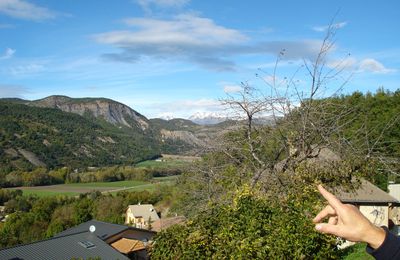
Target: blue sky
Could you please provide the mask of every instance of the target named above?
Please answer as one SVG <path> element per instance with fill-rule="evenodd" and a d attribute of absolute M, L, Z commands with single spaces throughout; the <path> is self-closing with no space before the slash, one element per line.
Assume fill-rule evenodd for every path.
<path fill-rule="evenodd" d="M 314 57 L 326 32 L 326 27 L 333 19 L 337 31 L 334 44 L 326 61 L 326 67 L 334 67 L 341 61 L 343 72 L 338 80 L 331 83 L 332 90 L 351 75 L 351 80 L 345 85 L 344 94 L 357 90 L 374 92 L 379 86 L 393 91 L 400 87 L 400 1 L 303 1 L 227 0 L 213 1 L 201 0 L 117 0 L 113 1 L 97 0 L 0 0 L 0 97 L 17 97 L 33 100 L 56 94 L 74 97 L 106 97 L 125 103 L 149 118 L 162 116 L 187 117 L 199 112 L 208 113 L 217 112 L 221 109 L 218 100 L 237 90 L 242 81 L 261 88 L 266 84 L 254 75 L 262 70 L 262 78 L 268 81 L 278 54 L 284 48 L 286 53 L 278 66 L 276 77 L 282 79 L 289 77 L 301 66 L 303 61 Z M 296 75 L 298 82 L 306 87 L 308 80 L 305 70 L 300 70 Z"/>

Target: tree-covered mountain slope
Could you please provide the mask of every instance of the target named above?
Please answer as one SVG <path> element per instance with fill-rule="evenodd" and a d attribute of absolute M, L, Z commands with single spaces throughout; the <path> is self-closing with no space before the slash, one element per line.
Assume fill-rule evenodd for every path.
<path fill-rule="evenodd" d="M 123 124 L 112 124 L 102 117 L 81 116 L 77 114 L 65 112 L 58 109 L 30 106 L 4 99 L 0 104 L 0 167 L 5 170 L 9 169 L 30 169 L 36 166 L 44 166 L 50 168 L 66 166 L 77 168 L 87 166 L 97 166 L 115 164 L 124 164 L 133 163 L 160 155 L 158 140 L 150 128 L 143 128 L 132 123 L 129 127 Z M 143 122 L 147 122 L 144 117 Z"/>

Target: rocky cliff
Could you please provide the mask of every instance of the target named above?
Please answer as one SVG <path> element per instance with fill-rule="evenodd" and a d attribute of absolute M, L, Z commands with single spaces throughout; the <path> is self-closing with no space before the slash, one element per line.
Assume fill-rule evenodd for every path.
<path fill-rule="evenodd" d="M 102 118 L 108 122 L 116 125 L 120 124 L 129 127 L 138 127 L 143 130 L 149 129 L 149 121 L 143 116 L 129 107 L 116 101 L 104 98 L 72 98 L 65 96 L 50 96 L 43 99 L 29 102 L 30 105 L 41 107 L 57 108 L 65 112 L 69 112 L 81 115 L 91 115 L 97 118 Z"/>

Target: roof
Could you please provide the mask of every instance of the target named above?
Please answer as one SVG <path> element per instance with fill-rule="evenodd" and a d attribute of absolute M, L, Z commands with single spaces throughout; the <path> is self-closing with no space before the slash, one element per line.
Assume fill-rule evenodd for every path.
<path fill-rule="evenodd" d="M 78 233 L 55 237 L 45 240 L 23 245 L 20 245 L 6 249 L 0 250 L 0 259 L 57 259 L 66 259 L 70 260 L 72 258 L 85 259 L 99 257 L 102 259 L 119 259 L 124 260 L 129 258 L 120 253 L 95 235 L 89 231 L 88 231 Z"/>
<path fill-rule="evenodd" d="M 122 238 L 111 244 L 111 246 L 118 250 L 118 251 L 123 253 L 126 254 L 136 251 L 145 249 L 145 246 L 143 242 L 138 240 L 125 238 Z"/>
<path fill-rule="evenodd" d="M 186 218 L 183 216 L 175 216 L 177 217 L 163 218 L 162 218 L 153 222 L 151 226 L 152 226 L 152 229 L 150 230 L 158 232 L 169 227 L 173 225 L 180 224 L 181 224 L 186 221 Z"/>
<path fill-rule="evenodd" d="M 153 206 L 154 205 L 148 204 L 140 204 L 136 205 L 130 205 L 129 204 L 128 209 L 130 209 L 132 213 L 135 217 L 140 217 L 145 218 L 143 219 L 147 221 L 150 217 L 152 221 L 158 220 L 159 218 L 159 217 L 156 211 Z"/>
<path fill-rule="evenodd" d="M 66 230 L 62 232 L 55 235 L 55 237 L 57 237 L 76 233 L 80 232 L 89 231 L 89 227 L 93 225 L 96 229 L 95 228 L 94 234 L 103 240 L 104 240 L 127 229 L 131 228 L 130 227 L 123 225 L 109 223 L 95 220 L 92 220 L 85 222 L 77 226 Z"/>
<path fill-rule="evenodd" d="M 361 184 L 356 190 L 352 191 L 337 190 L 335 193 L 342 202 L 357 203 L 400 203 L 399 201 L 387 193 L 371 183 L 365 179 L 361 179 Z"/>

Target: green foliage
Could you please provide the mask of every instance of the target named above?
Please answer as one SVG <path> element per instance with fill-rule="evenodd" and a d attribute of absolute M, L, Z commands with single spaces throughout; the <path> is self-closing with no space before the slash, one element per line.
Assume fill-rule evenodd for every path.
<path fill-rule="evenodd" d="M 88 221 L 92 219 L 93 217 L 92 213 L 93 209 L 93 201 L 88 198 L 83 198 L 74 203 L 74 219 L 75 223 L 80 223 Z"/>
<path fill-rule="evenodd" d="M 152 259 L 335 259 L 338 255 L 335 239 L 317 233 L 309 217 L 316 212 L 311 210 L 315 200 L 303 200 L 307 195 L 300 199 L 293 196 L 287 199 L 284 204 L 278 205 L 245 191 L 238 194 L 234 199 L 233 203 L 226 205 L 213 205 L 207 210 L 191 220 L 185 225 L 177 225 L 158 234 L 151 255 Z M 311 198 L 316 196 L 310 193 Z"/>
<path fill-rule="evenodd" d="M 1 189 L 0 187 L 0 205 L 4 205 L 4 203 L 12 199 L 22 195 L 22 191 L 20 190 L 11 190 Z"/>
<path fill-rule="evenodd" d="M 112 223 L 123 224 L 125 219 L 124 215 L 122 214 L 125 210 L 126 208 L 126 204 L 124 201 L 123 197 L 119 196 L 113 197 L 115 196 L 102 196 L 102 197 L 96 200 L 94 204 L 94 218 L 98 220 Z M 119 215 L 117 214 L 120 213 Z"/>
<path fill-rule="evenodd" d="M 188 163 L 171 163 L 161 167 L 139 166 L 135 167 L 131 166 L 115 166 L 94 168 L 90 168 L 87 171 L 77 172 L 72 171 L 71 168 L 65 167 L 48 171 L 42 167 L 35 168 L 34 170 L 28 172 L 16 170 L 5 175 L 4 180 L 0 185 L 4 187 L 33 186 L 42 186 L 54 184 L 69 183 L 86 183 L 99 182 L 99 184 L 108 182 L 135 181 L 139 181 L 146 182 L 151 181 L 153 177 L 172 176 L 181 174 L 182 170 L 179 168 Z M 107 184 L 104 186 L 113 186 L 113 184 Z M 121 187 L 130 185 L 124 185 L 121 182 Z M 153 164 L 147 163 L 148 166 Z"/>

